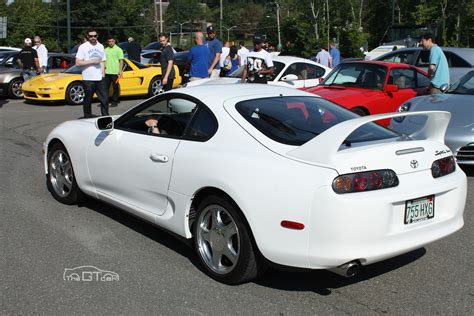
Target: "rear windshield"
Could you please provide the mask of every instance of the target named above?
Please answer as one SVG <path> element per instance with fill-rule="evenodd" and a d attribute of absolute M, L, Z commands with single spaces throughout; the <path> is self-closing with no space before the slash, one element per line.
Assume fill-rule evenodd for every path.
<path fill-rule="evenodd" d="M 300 146 L 331 127 L 339 123 L 359 116 L 327 100 L 316 97 L 300 97 L 276 97 L 256 99 L 244 101 L 237 103 L 236 108 L 241 115 L 251 124 L 262 133 L 271 139 L 284 144 L 291 145 Z M 389 130 L 375 123 L 369 123 L 364 125 L 349 135 L 345 142 L 353 143 L 378 140 L 396 137 L 399 135 L 394 132 Z"/>

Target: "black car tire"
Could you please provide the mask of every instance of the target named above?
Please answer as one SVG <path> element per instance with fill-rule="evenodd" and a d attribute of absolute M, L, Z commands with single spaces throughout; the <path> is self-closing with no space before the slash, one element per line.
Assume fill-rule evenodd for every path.
<path fill-rule="evenodd" d="M 8 85 L 8 93 L 9 97 L 16 99 L 22 98 L 23 97 L 23 93 L 21 89 L 23 83 L 23 79 L 18 77 L 19 78 L 16 78 L 12 79 Z"/>
<path fill-rule="evenodd" d="M 46 176 L 47 188 L 55 199 L 61 203 L 70 205 L 79 203 L 84 197 L 84 193 L 82 192 L 77 184 L 71 159 L 66 149 L 63 144 L 58 142 L 58 143 L 52 145 L 51 149 L 48 152 L 47 160 L 48 164 L 48 172 Z"/>
<path fill-rule="evenodd" d="M 70 105 L 79 105 L 83 104 L 84 99 L 85 95 L 85 87 L 83 83 L 79 82 L 74 82 L 70 84 L 66 90 L 66 94 L 65 96 L 66 102 Z"/>
<path fill-rule="evenodd" d="M 161 78 L 162 77 L 158 76 L 156 77 L 155 77 L 151 80 L 148 91 L 148 96 L 151 97 L 152 97 L 161 93 L 162 93 L 162 91 L 158 89 L 159 84 L 161 80 Z"/>
<path fill-rule="evenodd" d="M 258 276 L 259 272 L 263 271 L 265 266 L 260 258 L 252 239 L 250 229 L 244 220 L 240 212 L 236 206 L 225 198 L 220 196 L 212 195 L 207 197 L 199 204 L 196 219 L 193 226 L 194 240 L 194 246 L 198 257 L 205 271 L 209 276 L 218 281 L 227 284 L 238 284 L 250 281 Z"/>

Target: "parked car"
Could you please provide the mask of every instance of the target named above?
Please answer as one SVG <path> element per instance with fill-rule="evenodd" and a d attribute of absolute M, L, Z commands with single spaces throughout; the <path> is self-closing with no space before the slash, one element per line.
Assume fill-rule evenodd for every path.
<path fill-rule="evenodd" d="M 365 58 L 363 59 L 368 60 L 374 60 L 378 57 L 390 52 L 403 48 L 405 48 L 405 46 L 401 45 L 383 45 L 377 47 L 369 52 L 364 52 Z"/>
<path fill-rule="evenodd" d="M 6 46 L 0 46 L 0 52 L 7 51 L 19 51 L 17 52 L 21 51 L 21 48 Z"/>
<path fill-rule="evenodd" d="M 395 112 L 401 103 L 415 96 L 427 94 L 429 85 L 429 79 L 424 71 L 413 66 L 399 63 L 389 63 L 373 61 L 356 61 L 339 64 L 318 87 L 310 88 L 305 90 L 332 101 L 362 116 L 364 115 Z M 389 119 L 379 123 L 386 125 L 390 124 Z"/>
<path fill-rule="evenodd" d="M 82 68 L 79 66 L 74 66 L 61 73 L 47 74 L 36 77 L 24 83 L 22 89 L 24 94 L 24 98 L 33 101 L 61 101 L 65 100 L 68 104 L 75 105 L 82 104 L 84 97 L 85 88 L 82 82 L 82 78 L 81 74 Z M 123 75 L 120 79 L 120 96 L 141 95 L 145 95 L 152 96 L 161 93 L 161 68 L 157 67 L 149 67 L 134 61 L 128 59 L 124 59 Z M 179 86 L 182 78 L 178 75 L 173 84 L 173 88 Z M 176 71 L 178 72 L 177 66 Z"/>
<path fill-rule="evenodd" d="M 310 269 L 327 269 L 346 276 L 356 275 L 360 265 L 369 265 L 421 247 L 453 233 L 462 227 L 467 188 L 466 177 L 443 142 L 441 135 L 449 120 L 449 112 L 395 113 L 361 117 L 329 101 L 296 89 L 268 85 L 246 84 L 242 85 L 208 85 L 169 91 L 141 103 L 115 119 L 111 116 L 63 122 L 48 135 L 43 148 L 47 187 L 56 200 L 65 204 L 76 204 L 86 195 L 111 203 L 193 242 L 198 259 L 207 274 L 220 282 L 236 284 L 254 279 L 263 270 L 266 260 L 280 265 Z M 424 115 L 430 117 L 419 137 L 407 138 L 371 122 L 404 115 Z M 150 119 L 157 120 L 159 132 L 152 132 L 146 124 Z"/>
<path fill-rule="evenodd" d="M 474 65 L 474 48 L 463 48 L 441 47 L 447 59 L 450 73 L 450 82 L 452 83 L 456 81 L 465 74 L 473 69 Z M 427 71 L 429 64 L 429 51 L 424 50 L 420 47 L 415 47 L 413 48 L 407 48 L 388 53 L 377 58 L 375 60 L 391 62 L 397 62 L 404 63 L 416 66 L 426 71 Z"/>
<path fill-rule="evenodd" d="M 23 97 L 22 86 L 23 83 L 22 70 L 17 67 L 16 60 L 16 54 L 8 54 L 0 63 L 0 95 L 6 95 L 12 98 L 19 98 Z M 63 71 L 76 61 L 74 55 L 59 53 L 48 53 L 48 68 L 50 73 L 54 73 Z M 0 52 L 1 57 L 4 52 Z"/>
<path fill-rule="evenodd" d="M 325 66 L 308 59 L 290 56 L 272 56 L 275 69 L 273 74 L 267 83 L 273 85 L 302 89 L 302 88 L 315 87 L 331 72 L 331 68 Z M 216 78 L 208 78 L 194 81 L 187 84 L 187 86 L 194 86 L 206 84 L 232 84 L 241 83 L 243 67 L 240 67 L 228 77 Z"/>
<path fill-rule="evenodd" d="M 153 41 L 155 42 L 151 42 L 143 47 L 142 50 L 142 51 L 153 50 L 161 50 L 161 46 L 162 46 L 160 42 L 158 41 Z"/>
<path fill-rule="evenodd" d="M 470 165 L 474 165 L 474 69 L 466 74 L 453 84 L 446 93 L 413 98 L 405 102 L 399 107 L 398 112 L 410 112 L 432 110 L 447 111 L 451 113 L 451 119 L 448 126 L 445 137 L 445 142 L 457 160 L 458 164 Z M 406 134 L 411 134 L 419 129 L 425 123 L 423 118 L 410 116 L 406 118 L 401 117 L 392 119 L 390 128 Z"/>
<path fill-rule="evenodd" d="M 190 64 L 188 60 L 189 51 L 185 51 L 175 52 L 174 57 L 174 64 L 178 67 L 180 74 L 182 78 L 182 84 L 186 84 L 189 80 L 189 76 Z M 161 50 L 156 51 L 151 51 L 142 53 L 142 60 L 147 60 L 146 65 L 151 66 L 160 66 L 160 62 Z"/>
<path fill-rule="evenodd" d="M 19 53 L 19 51 L 13 51 L 9 50 L 11 51 L 1 51 L 0 54 L 0 68 L 6 67 L 11 68 L 12 68 L 18 67 L 16 60 Z"/>

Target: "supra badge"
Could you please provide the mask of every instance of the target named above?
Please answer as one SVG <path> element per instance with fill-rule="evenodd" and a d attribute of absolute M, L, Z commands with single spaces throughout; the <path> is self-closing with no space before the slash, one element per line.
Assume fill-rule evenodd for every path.
<path fill-rule="evenodd" d="M 410 166 L 414 169 L 418 168 L 419 163 L 418 162 L 417 160 L 413 160 L 410 162 Z"/>

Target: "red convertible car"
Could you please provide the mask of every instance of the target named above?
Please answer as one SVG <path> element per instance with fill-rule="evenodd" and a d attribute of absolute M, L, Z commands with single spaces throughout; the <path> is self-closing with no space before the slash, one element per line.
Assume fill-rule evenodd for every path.
<path fill-rule="evenodd" d="M 373 61 L 353 61 L 339 64 L 326 78 L 320 85 L 305 90 L 332 101 L 362 116 L 365 115 L 391 112 L 395 112 L 400 105 L 407 100 L 416 96 L 428 94 L 430 81 L 426 72 L 414 66 L 398 63 L 393 63 Z M 378 122 L 386 126 L 390 123 L 390 119 Z"/>

